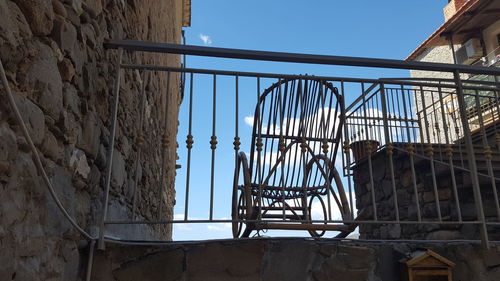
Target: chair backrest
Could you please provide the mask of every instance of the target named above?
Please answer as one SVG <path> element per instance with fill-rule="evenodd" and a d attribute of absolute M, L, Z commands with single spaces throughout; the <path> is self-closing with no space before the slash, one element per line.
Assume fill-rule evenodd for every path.
<path fill-rule="evenodd" d="M 271 186 L 299 187 L 303 185 L 304 170 L 307 163 L 315 156 L 322 154 L 322 158 L 334 163 L 340 145 L 342 129 L 345 117 L 345 108 L 343 98 L 329 81 L 309 79 L 291 79 L 281 80 L 274 84 L 263 92 L 255 109 L 250 157 L 251 177 L 253 184 L 264 184 Z M 321 180 L 314 180 L 310 187 L 323 184 Z"/>

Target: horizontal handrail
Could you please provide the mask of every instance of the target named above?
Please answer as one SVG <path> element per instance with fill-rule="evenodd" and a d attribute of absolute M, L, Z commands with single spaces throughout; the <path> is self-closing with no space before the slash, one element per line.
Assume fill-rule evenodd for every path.
<path fill-rule="evenodd" d="M 179 54 L 225 58 L 242 59 L 268 61 L 315 64 L 353 66 L 366 67 L 389 68 L 416 70 L 436 71 L 443 72 L 453 72 L 458 71 L 462 73 L 495 75 L 500 76 L 500 69 L 478 66 L 424 62 L 407 61 L 391 59 L 385 59 L 358 57 L 323 55 L 294 53 L 262 51 L 238 49 L 174 44 L 129 40 L 107 40 L 104 45 L 108 49 L 117 49 L 121 48 L 125 50 L 161 53 Z"/>
<path fill-rule="evenodd" d="M 405 221 L 387 220 L 382 221 L 364 220 L 303 220 L 291 219 L 286 221 L 286 223 L 292 222 L 293 223 L 302 223 L 306 222 L 311 223 L 334 223 L 357 224 L 428 224 L 452 225 L 473 224 L 479 224 L 482 222 L 476 221 L 441 221 L 441 222 L 434 220 L 435 221 L 427 220 L 420 221 L 410 220 Z M 117 220 L 113 220 L 105 221 L 105 224 L 113 225 L 128 224 L 166 224 L 189 223 L 197 223 L 201 224 L 206 223 L 229 223 L 236 222 L 257 223 L 264 223 L 271 222 L 275 223 L 279 222 L 270 220 L 266 221 L 260 220 L 236 220 L 224 219 L 216 220 L 218 219 L 208 220 L 195 220 L 191 219 L 189 220 L 169 220 L 147 221 Z M 492 221 L 491 224 L 495 224 Z"/>

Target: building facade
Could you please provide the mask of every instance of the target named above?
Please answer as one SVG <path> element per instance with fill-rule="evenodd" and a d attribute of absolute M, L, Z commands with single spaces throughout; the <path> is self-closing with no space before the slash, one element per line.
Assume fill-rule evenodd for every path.
<path fill-rule="evenodd" d="M 499 1 L 483 0 L 451 0 L 444 9 L 445 22 L 405 59 L 409 61 L 448 63 L 496 67 L 500 65 L 500 28 L 499 11 L 500 5 Z M 425 142 L 444 143 L 446 138 L 450 141 L 454 141 L 464 136 L 458 113 L 458 105 L 454 89 L 445 87 L 442 89 L 432 88 L 422 89 L 429 91 L 421 93 L 415 97 L 415 105 L 418 109 L 422 127 L 427 127 L 431 130 L 423 135 Z M 485 126 L 498 119 L 498 114 L 492 108 L 496 106 L 492 92 L 482 91 L 476 93 L 472 91 L 465 91 L 469 121 L 472 131 L 479 129 L 480 125 L 477 108 L 481 108 Z M 453 73 L 421 71 L 411 71 L 411 76 L 415 78 L 432 79 L 442 79 L 441 82 L 445 84 L 447 79 L 453 79 Z M 482 82 L 498 82 L 495 77 L 480 75 L 461 75 L 461 79 L 478 85 Z M 426 114 L 428 120 L 423 120 Z"/>
<path fill-rule="evenodd" d="M 130 39 L 181 44 L 181 27 L 189 23 L 189 0 L 148 0 L 134 1 L 112 0 L 38 0 L 20 1 L 0 0 L 0 55 L 12 93 L 55 192 L 65 210 L 83 230 L 95 237 L 98 233 L 103 207 L 103 198 L 109 151 L 114 150 L 108 218 L 167 219 L 173 217 L 177 119 L 180 100 L 179 77 L 173 75 L 169 97 L 166 93 L 165 78 L 153 73 L 147 81 L 143 72 L 138 74 L 145 84 L 145 113 L 142 137 L 145 141 L 138 171 L 133 169 L 137 158 L 140 131 L 137 126 L 141 113 L 137 105 L 141 103 L 139 83 L 122 83 L 115 146 L 111 147 L 109 141 L 113 82 L 116 78 L 117 51 L 105 50 L 104 43 L 106 39 Z M 88 244 L 63 215 L 54 202 L 40 171 L 35 165 L 35 157 L 15 118 L 3 85 L 0 92 L 0 209 L 1 280 L 81 280 L 84 276 Z M 117 238 L 132 239 L 137 237 L 153 239 L 171 239 L 171 227 L 156 228 L 145 225 L 128 227 L 108 227 L 106 235 Z M 181 59 L 176 54 L 157 57 L 144 55 L 131 57 L 126 51 L 123 56 L 124 62 L 144 63 L 149 62 L 178 67 Z M 163 167 L 152 164 L 159 161 L 162 153 L 161 138 L 169 140 L 169 160 Z M 122 75 L 126 81 L 135 81 L 136 73 L 123 71 Z M 163 183 L 157 178 L 163 168 L 166 172 L 166 179 Z M 164 212 L 159 215 L 159 205 L 164 203 Z M 171 105 L 166 112 L 166 102 Z M 170 120 L 165 125 L 161 120 Z M 136 206 L 133 214 L 134 198 Z"/>

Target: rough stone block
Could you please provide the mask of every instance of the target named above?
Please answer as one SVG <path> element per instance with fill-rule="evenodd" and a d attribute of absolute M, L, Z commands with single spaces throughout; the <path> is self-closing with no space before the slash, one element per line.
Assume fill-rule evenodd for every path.
<path fill-rule="evenodd" d="M 16 104 L 27 127 L 29 132 L 30 136 L 35 144 L 38 145 L 43 141 L 45 134 L 46 127 L 45 124 L 45 119 L 43 111 L 31 101 L 18 95 L 14 93 L 14 97 Z"/>
<path fill-rule="evenodd" d="M 438 189 L 438 199 L 441 201 L 449 200 L 451 198 L 452 194 L 452 193 L 451 189 L 447 188 L 443 188 L 445 189 Z M 424 202 L 434 202 L 435 200 L 434 192 L 432 191 L 428 191 L 430 192 L 424 192 L 422 196 Z"/>
<path fill-rule="evenodd" d="M 460 239 L 461 237 L 461 233 L 458 231 L 443 230 L 439 230 L 427 234 L 426 237 L 427 240 L 451 240 Z"/>
<path fill-rule="evenodd" d="M 313 272 L 313 276 L 314 280 L 322 281 L 325 280 L 347 280 L 351 281 L 358 280 L 368 280 L 370 273 L 374 270 L 376 263 L 375 251 L 369 248 L 352 246 L 339 246 L 337 254 L 326 260 L 321 266 L 319 270 Z M 295 280 L 306 280 L 304 279 L 292 279 Z"/>
<path fill-rule="evenodd" d="M 297 243 L 291 242 L 289 243 L 282 243 L 270 244 L 267 248 L 264 260 L 262 280 L 306 280 L 310 273 L 309 273 L 312 269 L 315 254 L 318 249 L 317 245 L 304 243 Z"/>
<path fill-rule="evenodd" d="M 20 9 L 14 2 L 10 1 L 0 1 L 0 34 L 2 34 L 2 39 L 9 43 L 12 47 L 16 47 L 22 43 L 22 39 L 31 37 L 32 35 L 29 25 Z M 11 58 L 13 56 L 6 57 L 2 56 L 3 62 L 8 61 L 9 57 Z"/>
<path fill-rule="evenodd" d="M 52 1 L 26 0 L 19 0 L 15 2 L 20 8 L 23 12 L 27 20 L 30 25 L 32 32 L 36 35 L 44 36 L 49 34 L 52 30 L 54 14 L 52 5 Z"/>
<path fill-rule="evenodd" d="M 46 132 L 44 140 L 42 144 L 42 146 L 41 150 L 44 155 L 56 162 L 58 162 L 62 160 L 64 156 L 64 152 L 62 148 L 53 134 L 49 132 Z"/>
<path fill-rule="evenodd" d="M 5 162 L 10 162 L 15 160 L 17 156 L 17 138 L 14 132 L 10 129 L 8 127 L 6 123 L 0 124 L 0 161 Z"/>
<path fill-rule="evenodd" d="M 125 167 L 125 161 L 121 152 L 115 149 L 113 153 L 112 174 L 112 182 L 114 186 L 116 186 L 120 191 L 125 182 L 127 175 Z"/>
<path fill-rule="evenodd" d="M 55 57 L 51 47 L 39 42 L 35 44 L 38 54 L 30 66 L 27 72 L 27 77 L 38 96 L 38 104 L 43 110 L 55 120 L 58 120 L 62 107 L 62 80 L 57 65 L 57 58 Z"/>
<path fill-rule="evenodd" d="M 52 0 L 52 3 L 54 14 L 59 15 L 64 18 L 66 18 L 68 15 L 66 9 L 66 8 L 63 4 L 61 0 Z"/>
<path fill-rule="evenodd" d="M 84 10 L 88 12 L 93 19 L 103 12 L 103 7 L 101 1 L 101 0 L 85 0 L 85 3 L 84 1 L 83 6 Z"/>
<path fill-rule="evenodd" d="M 74 50 L 75 45 L 77 41 L 77 31 L 74 25 L 66 21 L 66 19 L 60 16 L 56 16 L 54 23 L 54 27 L 52 31 L 51 36 L 65 54 L 71 54 Z"/>
<path fill-rule="evenodd" d="M 484 253 L 484 260 L 487 267 L 495 267 L 500 265 L 500 247 L 496 246 L 498 247 L 492 247 Z"/>
<path fill-rule="evenodd" d="M 177 250 L 164 251 L 148 254 L 144 256 L 140 256 L 133 260 L 131 260 L 121 266 L 112 272 L 117 281 L 134 281 L 138 280 L 149 281 L 166 281 L 183 280 L 185 263 L 184 253 L 182 249 L 175 249 Z"/>
<path fill-rule="evenodd" d="M 253 242 L 251 243 L 237 243 L 225 245 L 220 243 L 209 243 L 193 247 L 187 254 L 187 270 L 188 272 L 187 279 L 192 281 L 201 280 L 207 281 L 212 280 L 258 280 L 262 271 L 261 266 L 264 253 L 264 243 Z"/>
<path fill-rule="evenodd" d="M 87 179 L 91 169 L 89 167 L 87 158 L 84 152 L 80 150 L 76 149 L 74 149 L 71 154 L 70 158 L 69 159 L 69 167 L 73 170 L 74 174 L 78 175 L 84 178 L 85 179 Z"/>
<path fill-rule="evenodd" d="M 100 121 L 94 112 L 90 111 L 83 117 L 82 135 L 78 142 L 78 146 L 88 154 L 91 158 L 96 159 L 99 151 L 100 139 L 101 130 L 100 127 L 101 126 Z"/>
<path fill-rule="evenodd" d="M 73 113 L 79 118 L 81 118 L 82 113 L 81 112 L 80 104 L 80 99 L 79 97 L 76 89 L 72 84 L 68 83 L 64 83 L 63 86 L 63 104 L 65 108 L 70 110 Z"/>
<path fill-rule="evenodd" d="M 69 59 L 65 58 L 58 64 L 58 66 L 61 76 L 62 80 L 67 82 L 71 82 L 75 74 L 75 70 L 73 65 L 71 61 Z"/>

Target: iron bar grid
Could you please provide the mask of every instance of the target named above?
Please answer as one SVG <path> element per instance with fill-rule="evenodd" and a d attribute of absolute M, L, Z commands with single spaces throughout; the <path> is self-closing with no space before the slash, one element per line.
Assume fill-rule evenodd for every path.
<path fill-rule="evenodd" d="M 189 75 L 188 122 L 183 220 L 107 220 L 105 211 L 100 231 L 104 233 L 106 225 L 135 224 L 224 223 L 233 224 L 233 234 L 247 236 L 254 230 L 278 228 L 308 230 L 313 237 L 323 235 L 325 230 L 339 229 L 342 235 L 352 232 L 356 226 L 366 229 L 370 226 L 399 225 L 403 226 L 433 224 L 440 225 L 477 225 L 481 231 L 483 244 L 488 245 L 488 229 L 499 225 L 500 213 L 498 204 L 496 164 L 498 152 L 490 152 L 488 134 L 491 126 L 496 128 L 500 110 L 497 98 L 500 87 L 498 83 L 460 80 L 460 73 L 500 74 L 499 69 L 388 60 L 293 54 L 123 41 L 113 41 L 106 45 L 111 48 L 119 46 L 128 51 L 163 52 L 216 57 L 303 63 L 428 70 L 454 73 L 454 79 L 411 79 L 404 78 L 368 79 L 168 67 L 164 66 L 133 64 L 119 62 L 117 73 L 121 70 L 156 71 Z M 191 185 L 192 169 L 194 135 L 198 133 L 194 121 L 199 112 L 193 110 L 195 84 L 204 76 L 211 76 L 212 90 L 211 118 L 205 118 L 211 124 L 209 198 L 208 219 L 190 218 L 188 210 L 199 206 L 190 204 L 200 187 Z M 224 155 L 223 136 L 215 130 L 219 121 L 217 109 L 224 109 L 220 102 L 226 100 L 217 86 L 225 77 L 234 77 L 234 116 L 233 151 L 238 173 L 234 173 L 231 219 L 217 219 L 216 188 L 219 165 L 215 167 L 215 155 Z M 254 106 L 253 133 L 250 139 L 242 139 L 245 134 L 239 124 L 244 117 L 241 112 L 248 106 Z M 481 195 L 486 184 L 493 193 L 496 212 L 494 217 L 484 213 L 484 200 Z M 389 189 L 382 191 L 378 185 L 381 159 L 387 162 Z M 244 101 L 247 86 L 241 86 L 248 80 L 253 81 L 257 96 L 256 106 Z M 474 204 L 463 203 L 464 178 L 469 179 L 474 192 Z M 402 188 L 400 176 L 402 158 L 405 158 L 410 181 L 408 189 Z M 368 177 L 369 201 L 364 201 L 359 179 L 363 168 Z M 445 169 L 451 179 L 449 197 L 439 184 Z M 423 166 L 429 167 L 429 185 L 425 186 L 419 173 Z M 335 165 L 338 161 L 347 182 L 347 195 Z M 475 207 L 476 214 L 464 218 L 464 205 Z M 322 208 L 323 219 L 314 219 L 318 206 Z M 390 198 L 391 213 L 387 214 L 385 199 Z M 347 96 L 353 101 L 349 104 L 344 104 Z M 365 147 L 355 147 L 356 143 L 364 143 Z M 474 106 L 466 105 L 473 99 Z M 118 92 L 114 97 L 118 104 Z M 107 206 L 109 187 L 105 201 Z M 240 151 L 251 151 L 249 155 Z"/>

